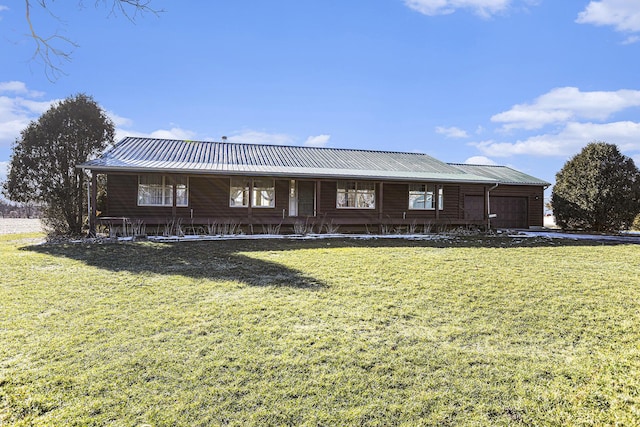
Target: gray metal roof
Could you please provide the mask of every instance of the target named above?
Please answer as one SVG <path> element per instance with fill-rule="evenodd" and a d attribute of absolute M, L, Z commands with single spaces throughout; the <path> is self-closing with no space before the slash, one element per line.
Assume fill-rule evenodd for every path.
<path fill-rule="evenodd" d="M 453 166 L 465 172 L 482 176 L 496 180 L 499 184 L 514 184 L 525 185 L 548 186 L 552 184 L 506 166 L 490 165 L 455 164 L 450 162 L 449 165 Z"/>
<path fill-rule="evenodd" d="M 82 164 L 77 167 L 100 171 L 121 171 L 260 176 L 284 176 L 292 178 L 316 177 L 321 178 L 391 180 L 401 181 L 412 180 L 432 180 L 442 182 L 494 183 L 497 179 L 466 171 L 456 166 L 447 164 L 425 154 L 361 150 L 229 143 L 126 137 L 98 158 Z"/>

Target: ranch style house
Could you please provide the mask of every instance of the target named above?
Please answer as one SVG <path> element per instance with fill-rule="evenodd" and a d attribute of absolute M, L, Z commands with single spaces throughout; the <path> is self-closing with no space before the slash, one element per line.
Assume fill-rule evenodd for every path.
<path fill-rule="evenodd" d="M 227 222 L 241 225 L 246 232 L 253 232 L 255 226 L 277 226 L 286 231 L 301 223 L 318 227 L 328 224 L 341 227 L 341 231 L 379 231 L 382 227 L 423 226 L 471 226 L 501 228 L 527 228 L 543 226 L 543 192 L 549 183 L 508 167 L 445 163 L 425 154 L 383 151 L 228 143 L 224 136 L 221 142 L 210 142 L 127 137 L 96 159 L 77 166 L 91 173 L 92 181 L 90 196 L 90 225 L 94 231 L 96 222 L 141 221 L 148 225 L 160 225 L 176 219 L 190 225 Z M 96 209 L 98 174 L 106 175 L 106 199 L 99 213 Z"/>

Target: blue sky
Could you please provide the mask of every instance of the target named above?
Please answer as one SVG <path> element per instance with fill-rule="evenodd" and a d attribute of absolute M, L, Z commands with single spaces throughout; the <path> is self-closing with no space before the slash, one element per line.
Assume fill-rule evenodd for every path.
<path fill-rule="evenodd" d="M 49 13 L 35 2 L 30 13 L 36 31 L 43 37 L 58 35 L 76 42 L 77 48 L 58 38 L 53 46 L 71 53 L 71 61 L 55 63 L 65 72 L 51 81 L 41 61 L 33 58 L 36 43 L 29 37 L 23 2 L 0 1 L 0 180 L 6 170 L 12 145 L 22 129 L 56 101 L 80 92 L 91 94 L 116 122 L 118 138 L 131 135 L 218 141 L 223 134 L 232 142 L 287 144 L 427 153 L 443 161 L 508 165 L 551 182 L 564 163 L 590 141 L 603 140 L 615 144 L 640 163 L 640 1 L 620 0 L 581 1 L 533 0 L 257 0 L 178 2 L 151 0 L 151 5 L 163 13 L 137 16 L 133 22 L 104 3 L 49 2 Z"/>

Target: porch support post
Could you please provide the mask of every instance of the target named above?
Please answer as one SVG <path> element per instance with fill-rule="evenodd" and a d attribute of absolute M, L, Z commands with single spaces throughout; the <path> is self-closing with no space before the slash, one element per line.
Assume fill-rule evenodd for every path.
<path fill-rule="evenodd" d="M 252 206 L 254 201 L 253 199 L 253 195 L 254 183 L 253 178 L 249 180 L 248 200 L 247 211 L 248 218 L 252 221 Z"/>
<path fill-rule="evenodd" d="M 489 193 L 489 187 L 485 185 L 485 210 L 484 219 L 487 225 L 487 229 L 490 229 L 490 220 L 489 216 L 490 212 Z"/>
<path fill-rule="evenodd" d="M 172 198 L 172 217 L 176 219 L 177 213 L 177 181 L 175 176 L 171 176 L 170 178 L 172 181 L 172 193 L 173 191 Z"/>
<path fill-rule="evenodd" d="M 97 173 L 93 171 L 91 173 L 90 197 L 90 201 L 89 230 L 89 237 L 96 237 L 96 231 L 97 201 Z"/>
<path fill-rule="evenodd" d="M 439 197 L 441 185 L 437 184 L 436 184 L 434 189 L 435 193 L 434 195 L 435 201 L 435 208 L 436 206 L 435 213 L 435 218 L 437 222 L 439 220 L 440 204 L 440 197 Z"/>
<path fill-rule="evenodd" d="M 314 183 L 316 183 L 316 211 L 315 215 L 319 217 L 321 214 L 321 182 L 322 181 L 318 180 Z"/>
<path fill-rule="evenodd" d="M 379 198 L 378 217 L 379 221 L 382 221 L 383 217 L 383 192 L 384 194 L 383 187 L 384 187 L 383 182 L 379 182 Z"/>

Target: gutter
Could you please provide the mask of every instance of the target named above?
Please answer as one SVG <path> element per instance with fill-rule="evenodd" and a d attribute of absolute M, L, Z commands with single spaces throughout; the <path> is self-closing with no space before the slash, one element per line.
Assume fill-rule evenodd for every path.
<path fill-rule="evenodd" d="M 462 178 L 451 177 L 455 174 L 445 174 L 429 176 L 401 175 L 385 175 L 365 174 L 372 171 L 360 170 L 351 170 L 342 174 L 314 170 L 307 172 L 296 170 L 262 170 L 228 169 L 223 170 L 215 169 L 192 169 L 171 167 L 167 168 L 162 167 L 154 168 L 142 166 L 106 166 L 81 164 L 76 166 L 77 169 L 90 170 L 99 173 L 150 173 L 181 174 L 195 176 L 250 176 L 269 177 L 287 179 L 316 179 L 339 180 L 373 180 L 395 182 L 436 182 L 446 184 L 480 184 L 484 185 L 496 183 L 494 179 L 463 173 L 459 174 Z M 464 178 L 469 176 L 477 179 Z"/>

